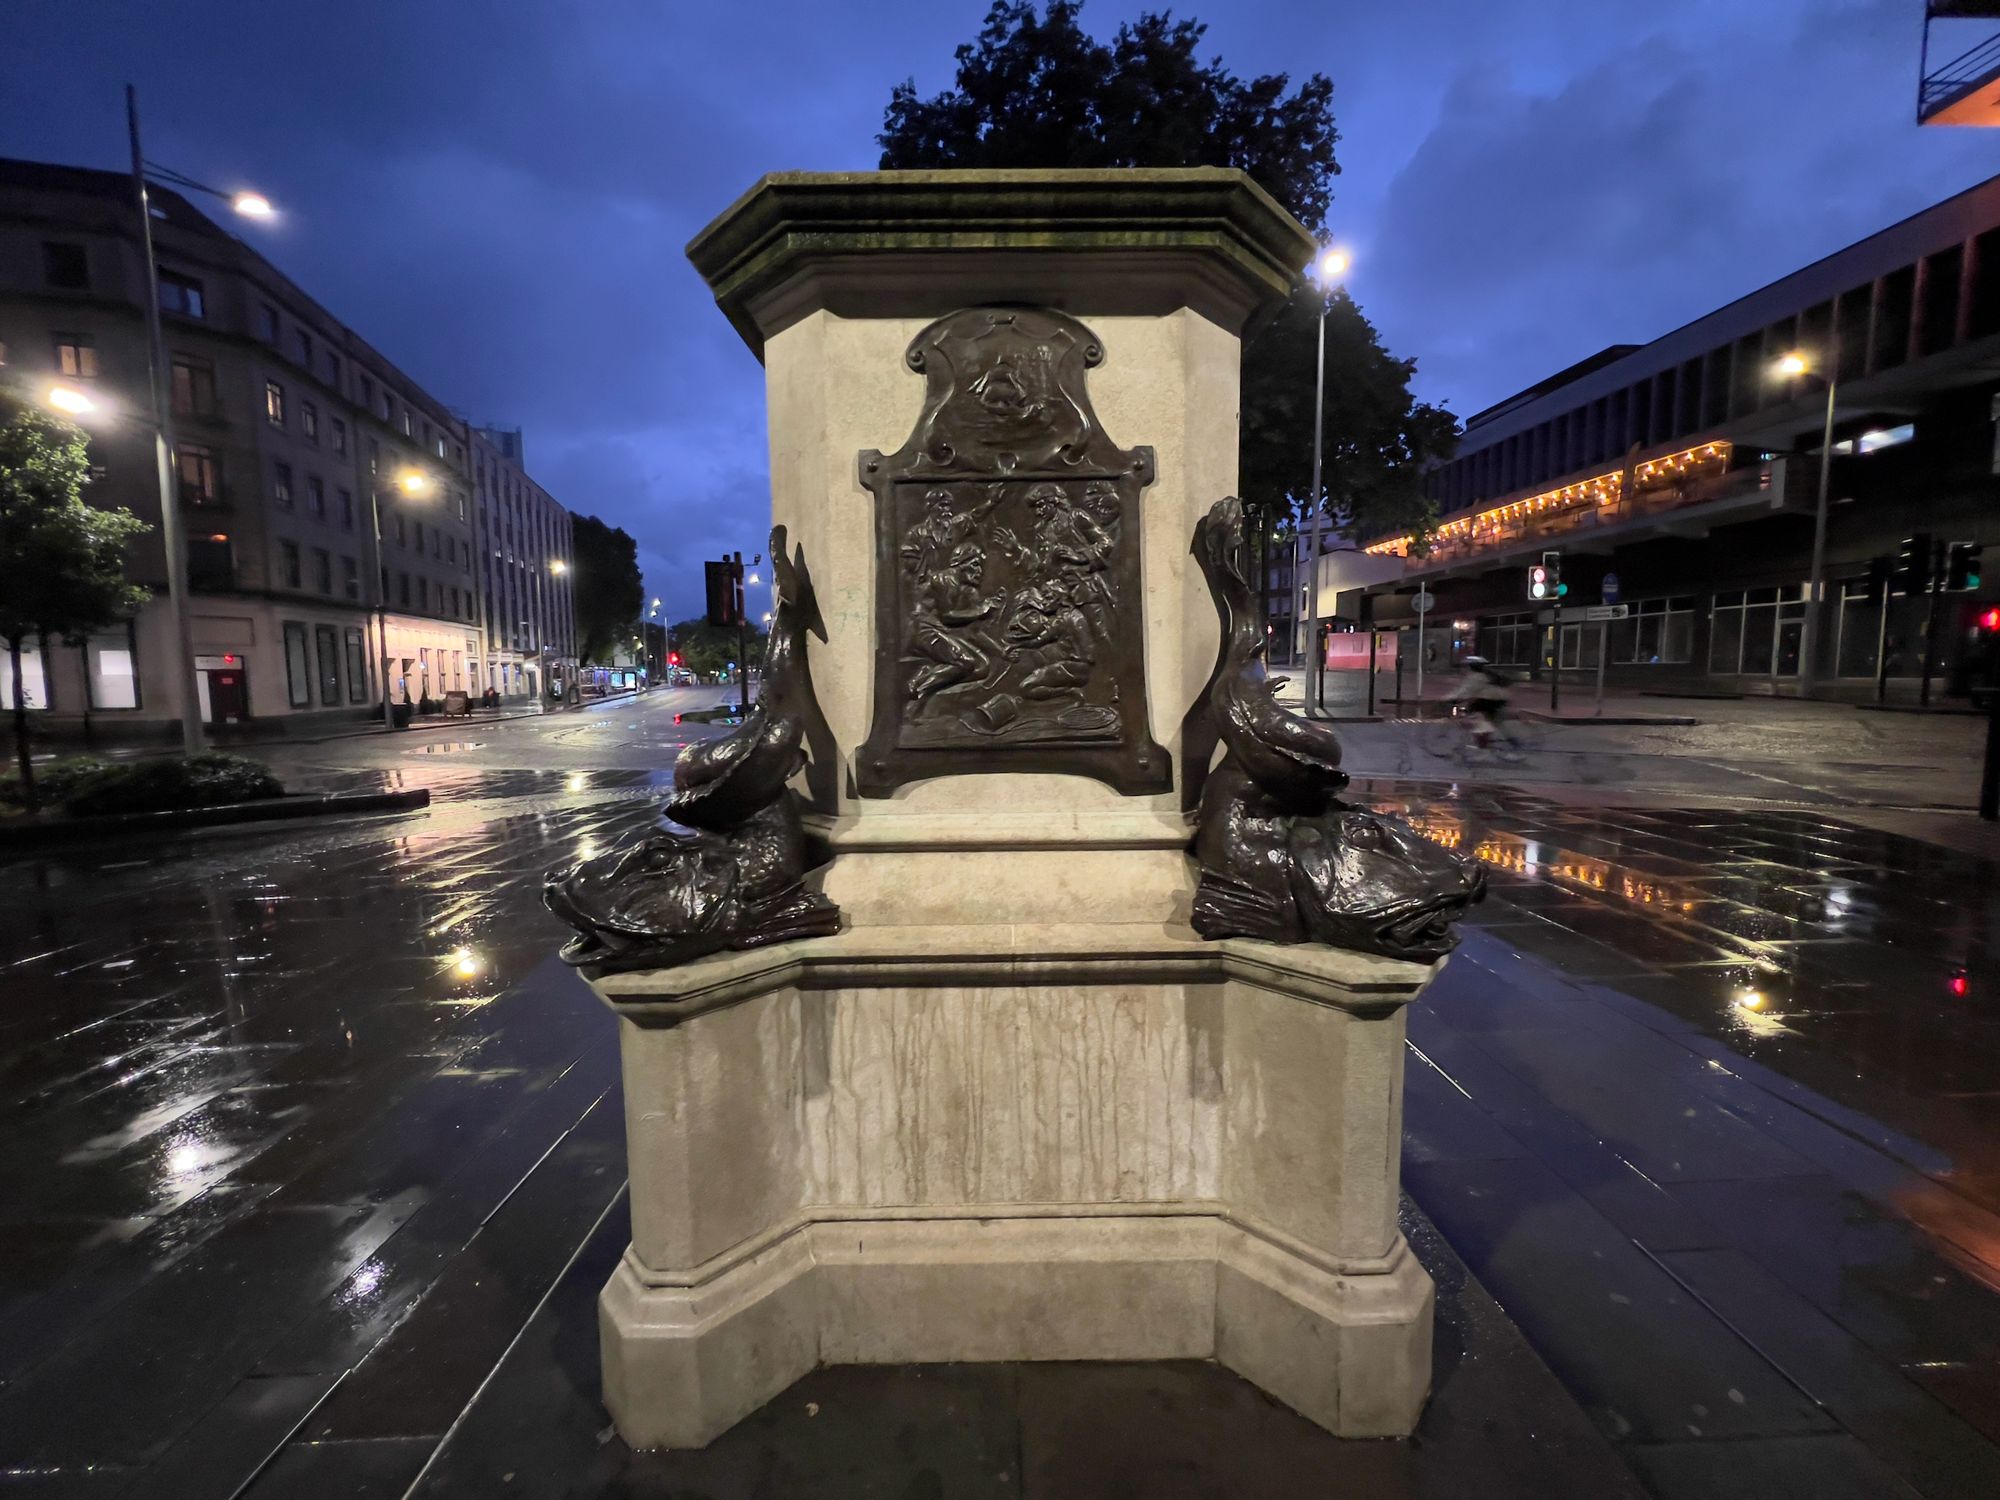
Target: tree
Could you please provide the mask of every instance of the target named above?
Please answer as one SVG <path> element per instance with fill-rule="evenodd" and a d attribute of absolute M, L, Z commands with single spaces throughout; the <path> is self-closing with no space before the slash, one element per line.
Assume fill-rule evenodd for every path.
<path fill-rule="evenodd" d="M 731 664 L 739 660 L 739 637 L 735 628 L 712 626 L 704 616 L 677 623 L 669 628 L 668 637 L 672 649 L 679 652 L 682 666 L 700 676 L 721 678 Z M 747 664 L 754 669 L 762 663 L 764 634 L 753 626 L 747 632 Z"/>
<path fill-rule="evenodd" d="M 573 588 L 580 661 L 607 665 L 616 647 L 627 638 L 642 609 L 645 596 L 642 576 L 637 561 L 636 542 L 629 534 L 594 517 L 577 516 L 572 526 Z"/>
<path fill-rule="evenodd" d="M 0 639 L 6 643 L 12 695 L 15 750 L 25 806 L 36 808 L 21 650 L 26 639 L 56 636 L 73 641 L 135 612 L 148 597 L 147 590 L 124 580 L 125 547 L 148 526 L 125 509 L 101 510 L 84 503 L 82 492 L 88 476 L 87 442 L 78 428 L 31 407 L 0 396 Z"/>
<path fill-rule="evenodd" d="M 1332 202 L 1331 178 L 1338 172 L 1331 80 L 1315 72 L 1293 89 L 1285 74 L 1239 79 L 1217 58 L 1204 63 L 1196 53 L 1206 28 L 1198 21 L 1149 12 L 1122 26 L 1107 45 L 1079 27 L 1080 0 L 1051 0 L 1039 14 L 1031 0 L 996 0 L 974 42 L 958 47 L 955 87 L 925 100 L 910 81 L 895 87 L 879 138 L 883 168 L 1107 167 L 1232 166 L 1242 169 L 1309 228 L 1323 226 Z M 1326 510 L 1356 535 L 1425 527 L 1432 513 L 1417 484 L 1423 466 L 1452 452 L 1458 426 L 1451 412 L 1415 400 L 1408 389 L 1415 363 L 1391 357 L 1353 301 L 1337 293 L 1328 318 L 1327 447 Z M 1243 351 L 1242 496 L 1263 515 L 1288 525 L 1314 507 L 1310 481 L 1318 291 L 1302 286 Z"/>

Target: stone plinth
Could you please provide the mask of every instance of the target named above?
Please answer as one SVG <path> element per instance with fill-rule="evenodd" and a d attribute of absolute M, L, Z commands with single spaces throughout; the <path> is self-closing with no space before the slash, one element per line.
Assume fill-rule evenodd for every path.
<path fill-rule="evenodd" d="M 1432 1286 L 1396 1229 L 1404 1007 L 1432 971 L 1388 960 L 1240 940 L 1208 943 L 1163 927 L 994 925 L 875 927 L 598 982 L 621 1019 L 634 1241 L 601 1304 L 606 1395 L 621 1432 L 636 1446 L 704 1444 L 818 1364 L 983 1360 L 1215 1358 L 1336 1433 L 1361 1437 L 1408 1432 L 1428 1384 Z"/>
<path fill-rule="evenodd" d="M 1340 1434 L 1407 1433 L 1427 1388 L 1431 1285 L 1396 1231 L 1403 1013 L 1428 969 L 1315 949 L 1197 940 L 1191 928 L 1190 765 L 1210 743 L 1182 732 L 1218 658 L 1217 614 L 1189 550 L 1197 520 L 1237 483 L 1240 339 L 1284 295 L 1313 249 L 1308 235 L 1239 171 L 1192 171 L 783 174 L 763 181 L 692 242 L 688 254 L 766 368 L 774 515 L 808 562 L 827 639 L 810 644 L 811 682 L 825 723 L 800 782 L 833 860 L 816 876 L 849 923 L 844 933 L 599 982 L 621 1019 L 634 1243 L 601 1302 L 607 1400 L 629 1442 L 702 1444 L 820 1362 L 1213 1357 Z M 880 707 L 874 681 L 885 568 L 903 554 L 881 542 L 860 456 L 897 452 L 926 408 L 915 338 L 938 319 L 996 303 L 1051 310 L 1081 323 L 1100 451 L 1148 449 L 1144 488 L 1120 529 L 1140 578 L 1114 605 L 1140 615 L 1144 683 L 1118 679 L 1174 773 L 1133 795 L 1084 776 L 979 768 L 860 795 L 854 760 Z"/>

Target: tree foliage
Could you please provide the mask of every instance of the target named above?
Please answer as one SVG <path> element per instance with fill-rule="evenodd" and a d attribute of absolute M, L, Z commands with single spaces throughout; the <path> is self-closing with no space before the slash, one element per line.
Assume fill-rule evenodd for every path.
<path fill-rule="evenodd" d="M 1217 58 L 1201 60 L 1202 22 L 1151 12 L 1120 26 L 1109 43 L 1092 38 L 1080 25 L 1081 0 L 996 0 L 975 40 L 958 48 L 955 86 L 926 99 L 911 81 L 895 87 L 879 138 L 883 168 L 1117 167 L 1230 166 L 1241 168 L 1309 228 L 1326 224 L 1337 167 L 1331 80 L 1315 72 L 1294 86 L 1285 74 L 1240 79 Z M 1408 387 L 1415 364 L 1391 357 L 1353 301 L 1337 293 L 1328 315 L 1327 446 L 1326 510 L 1358 535 L 1422 525 L 1431 514 L 1417 487 L 1422 466 L 1453 451 L 1458 424 L 1450 412 L 1415 400 Z M 1318 290 L 1301 285 L 1279 314 L 1244 348 L 1241 488 L 1245 499 L 1272 514 L 1291 518 L 1309 509 Z"/>
<path fill-rule="evenodd" d="M 580 661 L 608 665 L 616 648 L 628 637 L 646 598 L 634 539 L 622 529 L 614 527 L 593 516 L 576 516 L 572 528 L 572 596 L 574 600 Z"/>
<path fill-rule="evenodd" d="M 148 527 L 127 510 L 97 510 L 82 499 L 88 474 L 87 441 L 78 429 L 35 408 L 0 397 L 0 640 L 7 647 L 17 765 L 25 799 L 32 808 L 34 796 L 21 658 L 22 645 L 31 638 L 56 637 L 74 641 L 134 613 L 148 597 L 146 590 L 125 580 L 125 548 Z"/>
<path fill-rule="evenodd" d="M 1457 440 L 1457 419 L 1447 410 L 1414 400 L 1408 389 L 1415 362 L 1393 357 L 1352 299 L 1340 290 L 1327 299 L 1322 483 L 1326 511 L 1337 529 L 1362 539 L 1403 528 L 1420 528 L 1432 512 L 1419 487 L 1425 464 L 1452 452 Z M 1240 481 L 1245 497 L 1259 499 L 1279 515 L 1302 516 L 1311 488 L 1311 426 L 1321 295 L 1316 288 L 1300 287 L 1258 339 L 1243 368 Z"/>
<path fill-rule="evenodd" d="M 677 623 L 668 629 L 668 638 L 672 649 L 680 653 L 682 666 L 702 677 L 719 677 L 733 663 L 739 660 L 739 637 L 736 628 L 711 626 L 704 616 Z M 754 669 L 762 664 L 764 637 L 759 629 L 752 627 L 746 632 L 747 664 Z"/>

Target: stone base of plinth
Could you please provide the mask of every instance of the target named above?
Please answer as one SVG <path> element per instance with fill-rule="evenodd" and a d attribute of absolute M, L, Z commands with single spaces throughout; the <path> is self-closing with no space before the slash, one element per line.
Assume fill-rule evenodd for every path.
<path fill-rule="evenodd" d="M 1396 1229 L 1404 1007 L 1432 971 L 1384 959 L 1123 926 L 876 928 L 599 982 L 621 1019 L 635 1239 L 600 1302 L 606 1399 L 622 1435 L 636 1447 L 704 1445 L 820 1363 L 1213 1358 L 1340 1436 L 1407 1434 L 1425 1400 L 1430 1364 L 1432 1285 Z"/>

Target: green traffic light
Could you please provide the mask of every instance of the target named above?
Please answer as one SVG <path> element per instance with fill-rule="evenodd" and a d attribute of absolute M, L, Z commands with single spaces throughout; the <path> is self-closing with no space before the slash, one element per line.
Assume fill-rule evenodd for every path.
<path fill-rule="evenodd" d="M 1555 590 L 1556 597 L 1561 597 L 1567 594 L 1567 585 L 1564 583 L 1557 583 Z"/>

